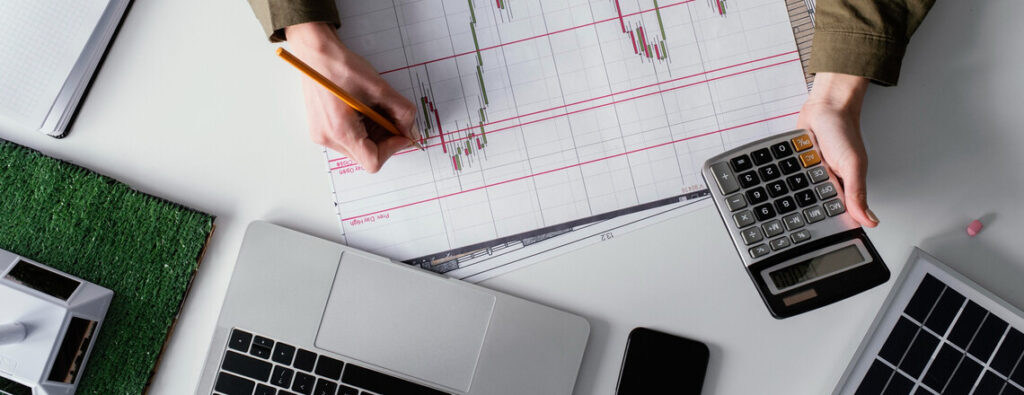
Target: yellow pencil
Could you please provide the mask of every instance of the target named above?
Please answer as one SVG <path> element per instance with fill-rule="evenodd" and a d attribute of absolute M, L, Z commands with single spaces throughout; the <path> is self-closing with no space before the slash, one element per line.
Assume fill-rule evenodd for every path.
<path fill-rule="evenodd" d="M 295 67 L 318 83 L 336 96 L 346 104 L 352 108 L 386 129 L 394 135 L 407 138 L 416 147 L 421 150 L 425 149 L 420 144 L 411 138 L 399 132 L 395 125 L 377 112 L 354 97 L 332 81 L 324 76 L 283 48 L 278 48 L 276 53 L 280 57 Z"/>

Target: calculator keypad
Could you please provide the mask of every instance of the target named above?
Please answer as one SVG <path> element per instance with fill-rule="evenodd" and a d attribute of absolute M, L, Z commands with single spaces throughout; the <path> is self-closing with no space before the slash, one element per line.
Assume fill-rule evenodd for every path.
<path fill-rule="evenodd" d="M 762 180 L 766 181 L 770 181 L 780 177 L 781 175 L 779 168 L 773 164 L 768 165 L 758 169 L 758 173 L 760 174 Z"/>
<path fill-rule="evenodd" d="M 817 193 L 819 198 L 823 200 L 836 196 L 837 192 L 833 184 L 830 182 L 817 185 L 814 188 Z"/>
<path fill-rule="evenodd" d="M 783 222 L 785 223 L 787 230 L 795 230 L 803 227 L 805 223 L 803 218 L 800 213 L 789 215 L 783 218 Z"/>
<path fill-rule="evenodd" d="M 754 208 L 754 213 L 758 221 L 766 221 L 776 216 L 775 210 L 770 202 L 765 204 L 761 205 Z"/>
<path fill-rule="evenodd" d="M 782 223 L 778 220 L 774 220 L 764 223 L 762 226 L 764 232 L 767 237 L 773 237 L 780 234 L 784 231 Z"/>
<path fill-rule="evenodd" d="M 730 211 L 735 211 L 739 209 L 747 206 L 746 200 L 744 198 L 742 194 L 735 194 L 726 198 L 726 202 L 728 206 Z"/>
<path fill-rule="evenodd" d="M 795 158 L 788 158 L 778 162 L 781 171 L 784 175 L 788 175 L 797 172 L 801 170 L 800 162 Z"/>
<path fill-rule="evenodd" d="M 802 134 L 790 139 L 769 143 L 740 155 L 725 158 L 720 162 L 711 165 L 711 171 L 725 197 L 725 206 L 732 214 L 734 224 L 751 258 L 760 258 L 808 241 L 812 236 L 809 225 L 846 213 L 845 207 L 838 197 L 838 192 L 822 162 L 820 155 L 808 134 Z"/>
<path fill-rule="evenodd" d="M 737 226 L 741 228 L 752 224 L 755 222 L 753 214 L 748 210 L 746 210 L 741 212 L 733 215 L 734 219 Z"/>
<path fill-rule="evenodd" d="M 822 207 L 816 206 L 804 210 L 803 212 L 804 216 L 808 223 L 814 223 L 822 220 L 826 218 Z"/>
<path fill-rule="evenodd" d="M 730 162 L 734 171 L 739 172 L 744 171 L 749 169 L 753 166 L 748 156 L 746 155 L 741 155 L 731 159 Z"/>
<path fill-rule="evenodd" d="M 810 150 L 799 155 L 801 161 L 804 167 L 809 167 L 817 164 L 821 162 L 821 159 L 816 150 Z"/>
<path fill-rule="evenodd" d="M 766 187 L 769 195 L 773 198 L 775 198 L 786 195 L 789 191 L 784 181 L 783 180 L 779 180 L 767 184 Z"/>
<path fill-rule="evenodd" d="M 771 150 L 773 155 L 776 159 L 781 159 L 793 155 L 793 150 L 789 143 L 784 141 L 771 146 Z"/>
<path fill-rule="evenodd" d="M 743 173 L 739 175 L 739 183 L 742 188 L 749 188 L 759 184 L 760 180 L 757 175 L 754 171 L 748 171 L 750 172 Z"/>
<path fill-rule="evenodd" d="M 767 148 L 763 148 L 758 150 L 751 152 L 751 159 L 755 165 L 762 165 L 771 162 L 773 159 L 770 150 Z"/>
<path fill-rule="evenodd" d="M 827 202 L 825 202 L 824 206 L 827 213 L 830 217 L 838 215 L 845 212 L 845 208 L 842 202 L 838 199 L 834 199 Z"/>
<path fill-rule="evenodd" d="M 828 174 L 823 166 L 819 166 L 808 170 L 807 174 L 810 178 L 812 183 L 819 183 L 828 180 Z"/>

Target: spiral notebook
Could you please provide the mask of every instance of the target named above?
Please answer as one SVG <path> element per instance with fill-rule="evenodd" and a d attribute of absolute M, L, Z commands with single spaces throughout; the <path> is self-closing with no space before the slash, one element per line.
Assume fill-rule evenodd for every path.
<path fill-rule="evenodd" d="M 129 5 L 130 0 L 2 0 L 0 4 L 0 54 L 0 116 L 55 137 L 64 136 L 101 60 Z"/>

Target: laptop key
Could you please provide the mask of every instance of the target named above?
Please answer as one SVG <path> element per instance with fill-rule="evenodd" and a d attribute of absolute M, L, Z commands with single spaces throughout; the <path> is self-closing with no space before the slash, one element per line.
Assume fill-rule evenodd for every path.
<path fill-rule="evenodd" d="M 316 386 L 314 390 L 313 395 L 335 395 L 337 391 L 337 384 L 321 378 L 317 380 Z"/>
<path fill-rule="evenodd" d="M 427 395 L 444 394 L 446 393 L 439 391 L 420 385 L 364 368 L 350 363 L 345 370 L 342 382 L 354 386 L 379 394 L 403 394 L 416 395 L 423 394 Z"/>
<path fill-rule="evenodd" d="M 243 352 L 243 353 L 248 351 L 251 341 L 253 336 L 250 333 L 233 328 L 229 342 L 229 348 Z"/>
<path fill-rule="evenodd" d="M 272 352 L 270 348 L 259 345 L 254 342 L 250 350 L 250 354 L 261 358 L 266 359 L 270 358 Z"/>
<path fill-rule="evenodd" d="M 359 395 L 359 390 L 355 388 L 342 384 L 339 387 L 338 395 Z"/>
<path fill-rule="evenodd" d="M 274 341 L 270 339 L 263 337 L 259 336 L 255 336 L 254 341 L 253 343 L 262 347 L 269 348 L 273 348 L 274 344 Z"/>
<path fill-rule="evenodd" d="M 300 348 L 297 352 L 295 359 L 292 366 L 296 368 L 310 373 L 313 369 L 317 358 L 317 354 Z"/>
<path fill-rule="evenodd" d="M 289 391 L 279 389 L 277 392 L 277 395 L 298 395 L 294 393 Z"/>
<path fill-rule="evenodd" d="M 275 395 L 278 391 L 272 387 L 266 385 L 260 384 L 258 384 L 254 395 Z"/>
<path fill-rule="evenodd" d="M 314 376 L 306 374 L 301 372 L 297 372 L 293 383 L 291 389 L 296 392 L 307 395 L 311 395 L 314 388 L 315 380 Z"/>
<path fill-rule="evenodd" d="M 293 346 L 279 342 L 274 347 L 272 359 L 275 362 L 287 365 L 290 365 L 296 349 Z"/>
<path fill-rule="evenodd" d="M 335 380 L 340 379 L 343 366 L 342 362 L 332 358 L 321 355 L 317 363 L 316 370 L 316 374 L 328 378 Z"/>
<path fill-rule="evenodd" d="M 294 374 L 294 370 L 279 366 L 275 366 L 273 372 L 271 376 L 270 383 L 279 387 L 285 388 L 289 388 L 291 384 Z"/>
<path fill-rule="evenodd" d="M 253 381 L 247 379 L 223 372 L 220 372 L 215 385 L 215 391 L 228 395 L 252 395 L 255 385 Z"/>
<path fill-rule="evenodd" d="M 222 366 L 223 370 L 262 382 L 267 381 L 270 375 L 272 366 L 270 363 L 231 351 L 227 351 Z"/>

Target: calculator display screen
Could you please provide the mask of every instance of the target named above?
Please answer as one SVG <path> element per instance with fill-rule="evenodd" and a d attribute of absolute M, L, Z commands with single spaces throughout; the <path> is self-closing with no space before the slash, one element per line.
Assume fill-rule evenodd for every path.
<path fill-rule="evenodd" d="M 770 273 L 770 277 L 778 289 L 783 289 L 791 286 L 800 283 L 833 273 L 863 262 L 864 258 L 855 244 L 848 246 L 813 258 Z"/>

